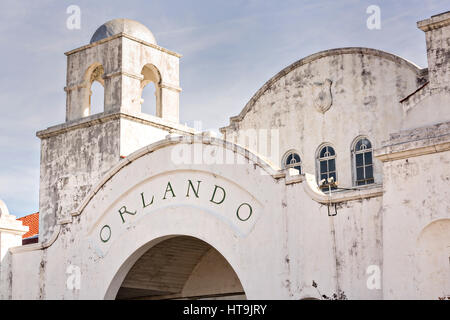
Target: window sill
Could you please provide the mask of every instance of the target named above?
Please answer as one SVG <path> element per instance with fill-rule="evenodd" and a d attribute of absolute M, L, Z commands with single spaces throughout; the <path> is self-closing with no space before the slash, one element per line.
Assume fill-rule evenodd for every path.
<path fill-rule="evenodd" d="M 373 197 L 379 197 L 383 195 L 383 191 L 382 184 L 373 183 L 375 184 L 353 187 L 360 190 L 335 190 L 331 192 L 331 194 L 322 192 L 317 185 L 315 176 L 311 174 L 304 174 L 304 182 L 303 186 L 305 191 L 314 201 L 325 204 L 332 203 L 339 203 L 349 201 L 372 198 Z"/>

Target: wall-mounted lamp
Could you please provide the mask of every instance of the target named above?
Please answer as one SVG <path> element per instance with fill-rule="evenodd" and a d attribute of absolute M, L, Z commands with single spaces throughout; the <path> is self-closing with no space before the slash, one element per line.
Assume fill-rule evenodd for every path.
<path fill-rule="evenodd" d="M 331 190 L 361 190 L 357 188 L 350 188 L 338 187 L 338 182 L 334 180 L 334 177 L 329 177 L 328 179 L 324 179 L 320 180 L 319 184 L 319 188 L 324 192 L 324 190 L 328 190 L 329 202 L 327 206 L 328 210 L 328 216 L 336 216 L 337 214 L 337 203 L 334 203 L 334 214 L 330 214 L 330 206 L 332 205 L 331 200 Z"/>

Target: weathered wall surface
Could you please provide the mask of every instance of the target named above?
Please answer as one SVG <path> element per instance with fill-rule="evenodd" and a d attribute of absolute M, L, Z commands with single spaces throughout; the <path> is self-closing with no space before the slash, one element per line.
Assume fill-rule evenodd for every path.
<path fill-rule="evenodd" d="M 72 212 L 77 208 L 90 190 L 120 159 L 145 146 L 162 139 L 170 132 L 190 134 L 189 128 L 177 124 L 169 125 L 165 121 L 150 115 L 140 114 L 139 118 L 117 113 L 108 114 L 102 113 L 42 131 L 37 133 L 41 140 L 40 218 L 39 235 L 42 242 L 48 239 L 57 221 L 67 219 Z"/>
<path fill-rule="evenodd" d="M 359 135 L 366 135 L 371 141 L 374 149 L 380 147 L 382 142 L 388 138 L 389 133 L 399 130 L 404 113 L 398 102 L 417 88 L 421 80 L 420 69 L 400 58 L 378 50 L 362 48 L 349 48 L 324 51 L 303 59 L 286 68 L 262 87 L 247 105 L 238 117 L 231 118 L 231 125 L 222 129 L 226 139 L 240 144 L 248 129 L 279 129 L 278 152 L 270 154 L 261 150 L 256 150 L 261 154 L 268 157 L 274 163 L 281 166 L 282 155 L 290 149 L 298 150 L 303 163 L 303 172 L 316 173 L 316 153 L 320 145 L 325 142 L 332 143 L 337 153 L 337 161 L 338 181 L 344 186 L 352 186 L 351 147 L 352 143 Z M 325 113 L 319 112 L 317 108 L 326 103 L 328 94 L 325 83 L 327 79 L 331 80 L 331 107 Z M 382 183 L 380 162 L 375 162 L 375 182 Z M 319 97 L 322 93 L 323 102 Z"/>
<path fill-rule="evenodd" d="M 235 157 L 237 164 L 215 163 L 206 166 L 202 163 L 175 163 L 172 158 L 183 146 L 192 147 L 191 142 L 172 144 L 188 137 L 156 143 L 150 148 L 145 148 L 122 161 L 122 168 L 110 177 L 104 177 L 105 184 L 101 185 L 91 199 L 71 223 L 60 226 L 58 237 L 49 247 L 41 251 L 21 252 L 19 247 L 14 256 L 15 261 L 28 265 L 39 271 L 39 281 L 31 284 L 39 287 L 28 292 L 40 294 L 33 298 L 61 299 L 96 298 L 113 298 L 128 271 L 139 257 L 163 238 L 172 235 L 188 235 L 204 240 L 221 253 L 234 269 L 249 299 L 286 299 L 319 298 L 321 293 L 330 296 L 334 293 L 343 292 L 350 298 L 380 298 L 380 290 L 369 290 L 366 285 L 366 265 L 380 263 L 380 216 L 377 210 L 380 200 L 379 196 L 369 200 L 342 202 L 335 217 L 328 217 L 326 207 L 309 196 L 310 184 L 301 177 L 297 182 L 287 185 L 284 173 L 275 171 L 261 160 L 236 146 L 214 139 L 207 143 L 194 145 L 203 147 L 205 155 L 214 151 L 228 159 Z M 66 285 L 68 277 L 66 271 L 73 264 L 81 269 L 81 286 L 79 290 L 69 290 Z M 25 278 L 25 268 L 14 268 L 13 279 Z M 197 181 L 201 181 L 197 197 L 191 188 L 187 195 L 189 178 L 197 188 Z M 24 297 L 18 280 L 12 293 L 15 298 Z M 249 209 L 245 204 L 238 218 L 237 210 L 242 203 L 248 203 L 253 209 L 249 218 Z M 215 186 L 223 187 L 224 193 L 218 188 L 214 197 Z M 317 289 L 312 286 L 312 280 L 319 284 Z M 222 194 L 226 195 L 224 201 L 220 202 Z M 172 191 L 167 188 L 170 181 Z"/>
<path fill-rule="evenodd" d="M 386 299 L 393 299 L 404 298 L 415 299 L 419 298 L 436 299 L 447 296 L 450 291 L 448 280 L 450 276 L 448 266 L 450 225 L 444 222 L 450 218 L 450 123 L 444 123 L 429 127 L 425 127 L 393 134 L 385 147 L 379 151 L 379 156 L 384 162 L 383 231 L 383 243 L 384 247 L 383 260 L 384 267 L 383 286 L 383 294 Z M 444 219 L 429 235 L 425 231 L 431 223 Z"/>
<path fill-rule="evenodd" d="M 12 282 L 11 280 L 12 287 L 10 299 L 30 300 L 45 299 L 46 282 L 48 274 L 46 272 L 47 265 L 46 254 L 45 250 L 35 250 L 12 255 L 11 259 L 13 267 L 12 272 Z"/>
<path fill-rule="evenodd" d="M 417 239 L 417 247 L 415 253 L 415 264 L 417 277 L 415 279 L 414 287 L 416 295 L 424 299 L 433 299 L 434 297 L 443 298 L 447 297 L 450 290 L 450 273 L 448 265 L 449 264 L 448 257 L 450 257 L 450 218 L 435 220 L 424 228 Z"/>
<path fill-rule="evenodd" d="M 337 216 L 328 216 L 327 202 L 318 203 L 318 199 L 313 198 L 308 194 L 302 194 L 295 185 L 285 185 L 283 192 L 282 209 L 286 213 L 285 220 L 287 254 L 285 258 L 285 264 L 289 271 L 289 277 L 285 285 L 291 299 L 301 299 L 311 297 L 320 299 L 317 289 L 324 295 L 330 296 L 334 293 L 344 293 L 348 299 L 382 299 L 381 290 L 369 289 L 366 284 L 368 276 L 366 272 L 368 267 L 374 265 L 382 269 L 382 230 L 381 197 L 364 197 L 350 201 L 339 195 L 333 196 L 333 202 L 337 204 Z M 300 185 L 303 190 L 310 188 L 304 180 Z M 313 280 L 319 286 L 316 290 L 312 286 Z M 335 214 L 333 204 L 330 209 L 331 214 Z"/>
<path fill-rule="evenodd" d="M 405 115 L 403 120 L 401 129 L 404 130 L 412 129 L 425 126 L 443 122 L 450 120 L 450 89 L 443 89 L 432 90 L 429 83 L 421 89 L 402 103 Z"/>
<path fill-rule="evenodd" d="M 448 298 L 450 291 L 450 271 L 449 267 L 450 245 L 450 192 L 450 100 L 450 11 L 418 22 L 418 27 L 425 32 L 429 70 L 429 82 L 411 94 L 401 102 L 405 115 L 401 131 L 392 133 L 381 149 L 377 151 L 378 157 L 383 161 L 384 183 L 383 210 L 383 242 L 384 246 L 383 261 L 384 267 L 383 294 L 386 299 L 408 298 L 413 299 L 429 299 Z"/>
<path fill-rule="evenodd" d="M 137 150 L 157 141 L 162 140 L 169 134 L 169 130 L 156 127 L 157 126 L 151 126 L 145 123 L 133 121 L 128 119 L 122 118 L 120 121 L 120 152 L 121 156 L 126 156 L 136 151 Z M 145 117 L 145 115 L 142 115 L 141 118 Z"/>
<path fill-rule="evenodd" d="M 45 242 L 50 236 L 58 220 L 67 218 L 74 211 L 90 190 L 91 186 L 95 183 L 120 160 L 120 119 L 104 122 L 100 121 L 89 125 L 84 125 L 80 128 L 76 128 L 57 134 L 45 135 L 45 131 L 40 133 L 41 141 L 40 190 L 39 203 L 40 207 L 39 224 L 39 233 L 40 241 Z"/>
<path fill-rule="evenodd" d="M 418 22 L 418 27 L 425 32 L 425 36 L 427 45 L 427 52 L 429 75 L 429 81 L 426 86 L 411 95 L 401 103 L 405 112 L 405 117 L 402 129 L 411 129 L 443 122 L 450 121 L 450 12 L 437 15 L 425 20 Z"/>
<path fill-rule="evenodd" d="M 441 89 L 446 89 L 446 91 L 450 90 L 450 58 L 449 54 L 450 50 L 450 13 L 448 10 L 447 12 L 432 16 L 431 18 L 420 21 L 417 24 L 418 28 L 425 32 L 427 47 L 427 58 L 429 67 L 430 81 L 430 86 L 433 91 Z"/>

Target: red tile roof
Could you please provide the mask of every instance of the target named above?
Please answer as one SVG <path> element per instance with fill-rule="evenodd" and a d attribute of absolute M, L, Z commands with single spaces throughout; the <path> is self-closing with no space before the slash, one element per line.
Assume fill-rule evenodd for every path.
<path fill-rule="evenodd" d="M 38 235 L 39 229 L 39 212 L 37 212 L 32 214 L 16 219 L 22 221 L 23 225 L 25 226 L 29 226 L 29 230 L 27 233 L 23 235 L 23 239 Z"/>

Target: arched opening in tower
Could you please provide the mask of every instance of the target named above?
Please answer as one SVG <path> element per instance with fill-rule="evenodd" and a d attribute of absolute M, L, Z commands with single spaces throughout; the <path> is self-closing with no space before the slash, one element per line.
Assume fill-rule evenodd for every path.
<path fill-rule="evenodd" d="M 143 89 L 142 94 L 142 99 L 141 112 L 152 115 L 156 115 L 157 114 L 156 105 L 156 88 L 154 83 L 153 82 L 149 82 Z"/>
<path fill-rule="evenodd" d="M 90 115 L 96 114 L 104 112 L 104 90 L 103 86 L 100 82 L 96 81 L 94 81 L 91 86 L 90 108 Z"/>
<path fill-rule="evenodd" d="M 149 114 L 156 116 L 161 117 L 162 110 L 161 103 L 161 76 L 159 70 L 155 66 L 151 64 L 146 64 L 143 68 L 141 72 L 143 79 L 141 82 L 141 112 Z"/>

